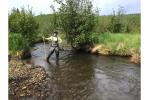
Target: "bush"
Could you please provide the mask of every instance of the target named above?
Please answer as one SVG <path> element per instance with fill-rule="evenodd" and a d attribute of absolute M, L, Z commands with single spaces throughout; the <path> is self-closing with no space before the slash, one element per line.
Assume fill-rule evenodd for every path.
<path fill-rule="evenodd" d="M 56 0 L 60 5 L 61 3 L 60 9 L 59 7 L 60 24 L 59 24 L 60 26 L 66 34 L 66 37 L 67 41 L 71 43 L 72 47 L 75 47 L 76 43 L 77 45 L 79 41 L 80 43 L 80 44 L 84 42 L 88 42 L 86 41 L 87 36 L 92 30 L 96 22 L 95 17 L 95 15 L 96 13 L 92 11 L 92 2 L 88 0 L 65 0 L 65 2 L 63 2 L 60 0 Z"/>
<path fill-rule="evenodd" d="M 123 19 L 124 15 L 124 11 L 123 7 L 119 7 L 118 12 L 117 10 L 117 14 L 114 10 L 113 13 L 113 17 L 112 15 L 111 21 L 109 27 L 110 32 L 114 33 L 123 32 L 124 32 L 124 25 L 123 21 L 124 17 Z"/>
<path fill-rule="evenodd" d="M 32 42 L 34 39 L 35 38 L 38 27 L 38 25 L 34 18 L 33 13 L 32 15 L 32 10 L 28 9 L 30 10 L 25 10 L 23 7 L 20 11 L 18 8 L 13 8 L 11 13 L 9 15 L 9 32 L 12 33 L 20 33 L 23 37 L 27 39 L 27 41 Z"/>
<path fill-rule="evenodd" d="M 29 44 L 25 38 L 20 34 L 16 33 L 12 33 L 10 34 L 9 35 L 9 48 L 10 54 L 11 54 L 15 55 L 16 53 L 16 51 L 24 51 L 28 49 L 29 49 Z"/>

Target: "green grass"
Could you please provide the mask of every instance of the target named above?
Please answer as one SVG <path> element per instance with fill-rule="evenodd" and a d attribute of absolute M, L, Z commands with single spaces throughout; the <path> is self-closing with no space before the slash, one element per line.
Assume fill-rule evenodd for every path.
<path fill-rule="evenodd" d="M 14 55 L 16 55 L 16 52 L 19 51 L 24 51 L 29 49 L 29 43 L 27 41 L 21 34 L 17 33 L 10 33 L 9 36 L 9 54 Z"/>
<path fill-rule="evenodd" d="M 128 55 L 132 55 L 133 51 L 135 53 L 140 53 L 140 34 L 124 33 L 125 34 L 121 33 L 103 33 L 105 34 L 100 34 L 98 37 L 98 44 L 102 44 L 106 46 L 107 47 L 111 48 L 111 53 L 114 55 L 120 55 L 124 56 Z"/>

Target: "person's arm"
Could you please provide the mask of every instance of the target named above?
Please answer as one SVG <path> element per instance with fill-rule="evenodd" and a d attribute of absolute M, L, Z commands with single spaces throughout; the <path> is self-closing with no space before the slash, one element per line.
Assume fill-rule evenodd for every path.
<path fill-rule="evenodd" d="M 50 38 L 44 38 L 47 40 L 51 41 L 52 39 L 52 37 L 48 37 Z"/>
<path fill-rule="evenodd" d="M 60 50 L 64 50 L 62 44 L 61 46 L 62 40 L 59 36 L 58 38 L 58 42 L 59 44 L 58 45 Z"/>
<path fill-rule="evenodd" d="M 62 43 L 62 40 L 59 36 L 58 39 L 58 43 Z"/>

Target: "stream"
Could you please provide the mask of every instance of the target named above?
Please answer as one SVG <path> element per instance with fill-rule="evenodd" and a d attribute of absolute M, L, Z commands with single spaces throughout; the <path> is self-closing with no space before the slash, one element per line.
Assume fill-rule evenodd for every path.
<path fill-rule="evenodd" d="M 45 58 L 48 54 L 48 52 L 49 44 L 45 44 L 45 49 L 43 43 L 39 43 L 34 45 L 34 47 L 32 47 L 31 52 L 32 57 L 28 61 L 34 65 L 39 65 L 43 66 L 51 78 L 51 80 L 49 84 L 51 88 L 51 93 L 47 100 L 140 100 L 141 88 L 140 90 L 141 85 L 140 78 L 140 65 L 138 65 L 130 63 L 129 58 L 125 57 L 111 56 L 101 56 L 84 53 L 76 53 L 70 50 L 68 50 L 60 51 L 60 54 L 58 62 L 55 61 L 55 53 L 51 56 L 50 61 L 50 63 L 47 63 Z"/>

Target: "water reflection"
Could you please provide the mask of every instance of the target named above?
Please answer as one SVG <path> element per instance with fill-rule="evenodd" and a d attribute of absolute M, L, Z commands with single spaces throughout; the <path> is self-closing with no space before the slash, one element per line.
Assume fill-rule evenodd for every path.
<path fill-rule="evenodd" d="M 57 66 L 53 67 L 52 73 L 51 76 L 52 85 L 54 94 L 53 99 L 60 100 L 78 100 L 82 99 L 83 100 L 87 100 L 90 96 L 94 90 L 93 78 L 94 76 L 94 68 L 92 66 L 95 62 L 90 59 L 92 58 L 86 57 L 87 55 L 82 54 L 82 56 L 79 56 L 79 54 L 73 54 L 68 60 L 66 57 L 65 63 L 61 64 L 61 66 Z M 86 58 L 83 58 L 84 56 Z M 82 59 L 83 59 L 85 60 L 81 60 Z M 84 63 L 82 62 L 84 61 Z"/>
<path fill-rule="evenodd" d="M 87 54 L 80 53 L 76 53 L 69 51 L 61 51 L 60 54 L 59 60 L 55 60 L 55 55 L 53 55 L 50 59 L 50 63 L 47 63 L 45 58 L 44 56 L 46 52 L 48 54 L 48 43 L 46 46 L 46 51 L 43 48 L 43 44 L 37 44 L 32 49 L 32 59 L 29 60 L 35 65 L 40 65 L 44 67 L 49 75 L 51 79 L 49 83 L 51 91 L 50 96 L 46 99 L 49 100 L 140 100 L 140 67 L 136 65 L 129 63 L 128 59 L 120 57 L 114 57 L 98 56 Z"/>

